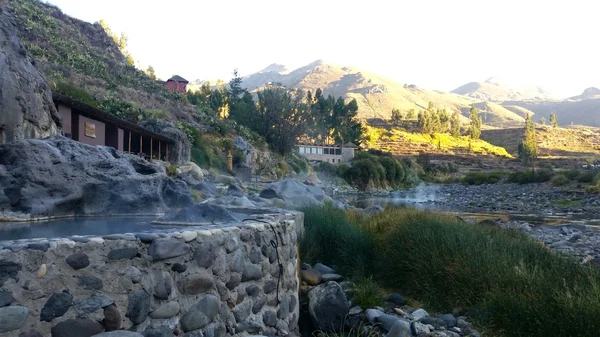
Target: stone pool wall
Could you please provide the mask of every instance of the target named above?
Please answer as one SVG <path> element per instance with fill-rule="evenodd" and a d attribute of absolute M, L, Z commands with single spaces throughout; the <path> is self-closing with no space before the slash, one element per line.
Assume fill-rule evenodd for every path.
<path fill-rule="evenodd" d="M 112 235 L 103 237 L 74 237 L 61 239 L 0 242 L 0 336 L 19 336 L 24 333 L 33 332 L 24 336 L 83 337 L 107 331 L 122 329 L 140 332 L 147 336 L 219 337 L 229 335 L 263 334 L 283 336 L 297 332 L 299 309 L 296 241 L 303 225 L 300 213 L 287 213 L 274 216 L 257 216 L 268 223 L 253 221 L 217 226 L 200 226 L 154 233 Z"/>

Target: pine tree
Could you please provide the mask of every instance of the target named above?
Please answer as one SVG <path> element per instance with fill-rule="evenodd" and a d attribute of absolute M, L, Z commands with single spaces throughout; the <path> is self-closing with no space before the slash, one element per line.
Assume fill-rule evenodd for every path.
<path fill-rule="evenodd" d="M 552 113 L 550 116 L 550 123 L 553 128 L 557 128 L 558 126 L 557 117 L 555 113 Z"/>
<path fill-rule="evenodd" d="M 453 113 L 451 123 L 451 133 L 453 137 L 459 137 L 460 135 L 460 114 L 458 110 L 455 110 Z"/>
<path fill-rule="evenodd" d="M 525 135 L 523 141 L 519 145 L 518 151 L 519 153 L 519 158 L 526 164 L 532 164 L 538 155 L 538 149 L 536 136 L 535 125 L 528 113 L 526 120 L 525 131 Z"/>
<path fill-rule="evenodd" d="M 470 110 L 470 119 L 471 123 L 470 130 L 471 138 L 474 139 L 479 139 L 479 138 L 481 134 L 481 130 L 482 122 L 479 116 L 479 112 L 475 105 L 473 104 Z"/>

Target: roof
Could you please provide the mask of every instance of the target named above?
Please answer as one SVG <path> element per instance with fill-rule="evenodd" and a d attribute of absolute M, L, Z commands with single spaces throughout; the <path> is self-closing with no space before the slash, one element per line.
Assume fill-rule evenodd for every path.
<path fill-rule="evenodd" d="M 167 82 L 169 81 L 180 82 L 189 83 L 189 81 L 188 81 L 182 77 L 178 75 L 174 75 L 174 76 L 167 80 Z"/>
<path fill-rule="evenodd" d="M 344 143 L 343 147 L 360 148 L 358 146 L 351 142 L 349 142 L 345 144 Z"/>
<path fill-rule="evenodd" d="M 53 94 L 53 101 L 56 103 L 61 103 L 76 109 L 86 115 L 88 115 L 99 121 L 112 123 L 126 130 L 134 131 L 153 138 L 159 140 L 174 144 L 175 141 L 165 136 L 146 129 L 138 125 L 121 119 L 109 113 L 92 106 L 76 100 L 64 95 L 58 94 Z"/>

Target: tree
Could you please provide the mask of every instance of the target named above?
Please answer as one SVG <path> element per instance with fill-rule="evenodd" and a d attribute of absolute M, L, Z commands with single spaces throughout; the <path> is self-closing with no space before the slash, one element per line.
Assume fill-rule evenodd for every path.
<path fill-rule="evenodd" d="M 481 134 L 481 130 L 482 122 L 479 116 L 479 110 L 475 107 L 474 103 L 471 107 L 470 112 L 470 123 L 471 121 L 470 130 L 470 134 L 472 139 L 479 139 L 479 138 Z"/>
<path fill-rule="evenodd" d="M 540 124 L 542 125 L 546 125 L 546 120 L 543 116 L 540 120 Z"/>
<path fill-rule="evenodd" d="M 410 109 L 407 114 L 406 119 L 409 120 L 413 120 L 417 118 L 417 113 L 416 115 L 415 109 Z"/>
<path fill-rule="evenodd" d="M 538 155 L 538 149 L 534 122 L 531 119 L 529 113 L 526 118 L 525 130 L 525 134 L 524 138 L 520 144 L 519 143 L 518 152 L 519 158 L 526 164 L 532 164 Z"/>
<path fill-rule="evenodd" d="M 148 66 L 147 71 L 146 69 L 146 73 L 152 80 L 156 80 L 156 77 L 154 68 L 152 66 Z"/>
<path fill-rule="evenodd" d="M 456 109 L 453 113 L 451 121 L 451 135 L 454 137 L 459 137 L 460 135 L 460 112 L 457 110 Z"/>
<path fill-rule="evenodd" d="M 550 116 L 550 123 L 553 128 L 557 128 L 558 127 L 558 123 L 556 114 L 555 113 L 551 113 Z"/>
<path fill-rule="evenodd" d="M 237 69 L 234 69 L 233 74 L 233 78 L 230 80 L 229 85 L 229 100 L 234 101 L 240 98 L 246 90 L 246 89 L 242 87 L 242 79 L 239 75 Z"/>
<path fill-rule="evenodd" d="M 402 114 L 400 110 L 395 108 L 393 108 L 391 114 L 391 120 L 392 124 L 398 125 L 401 122 L 402 118 Z"/>

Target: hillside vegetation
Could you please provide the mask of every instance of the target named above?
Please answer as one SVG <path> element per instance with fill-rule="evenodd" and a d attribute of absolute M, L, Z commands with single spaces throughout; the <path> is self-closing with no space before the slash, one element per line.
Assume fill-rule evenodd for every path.
<path fill-rule="evenodd" d="M 0 0 L 0 6 L 15 16 L 20 40 L 34 60 L 36 65 L 52 84 L 67 83 L 90 93 L 94 99 L 100 101 L 111 99 L 129 103 L 138 108 L 150 110 L 162 110 L 167 118 L 191 121 L 196 110 L 179 95 L 172 94 L 142 71 L 135 68 L 123 53 L 122 49 L 99 23 L 92 24 L 67 16 L 57 7 L 34 0 Z"/>

